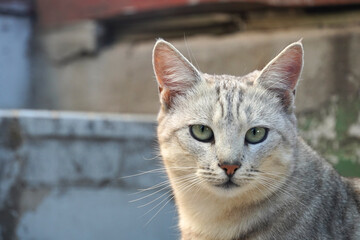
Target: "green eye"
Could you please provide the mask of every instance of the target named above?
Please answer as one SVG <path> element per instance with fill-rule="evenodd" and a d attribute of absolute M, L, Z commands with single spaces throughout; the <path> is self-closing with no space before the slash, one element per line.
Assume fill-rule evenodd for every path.
<path fill-rule="evenodd" d="M 267 138 L 268 129 L 263 127 L 255 127 L 248 130 L 245 136 L 245 140 L 246 142 L 251 144 L 255 144 L 259 143 L 263 141 Z"/>
<path fill-rule="evenodd" d="M 199 141 L 204 142 L 210 142 L 213 140 L 214 136 L 213 132 L 211 128 L 204 125 L 191 125 L 190 128 L 190 133 L 192 137 Z"/>

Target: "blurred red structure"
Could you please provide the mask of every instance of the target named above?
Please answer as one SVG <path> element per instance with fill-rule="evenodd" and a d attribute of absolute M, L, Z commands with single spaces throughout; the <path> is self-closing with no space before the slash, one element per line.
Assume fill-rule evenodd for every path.
<path fill-rule="evenodd" d="M 311 7 L 320 6 L 343 5 L 359 4 L 360 0 L 229 0 L 227 1 L 219 0 L 137 0 L 55 0 L 36 0 L 36 8 L 39 18 L 40 24 L 44 27 L 51 27 L 66 24 L 85 19 L 104 19 L 117 16 L 126 15 L 131 15 L 135 14 L 174 8 L 185 7 L 189 7 L 197 5 L 230 3 L 257 4 L 268 6 L 283 7 Z"/>

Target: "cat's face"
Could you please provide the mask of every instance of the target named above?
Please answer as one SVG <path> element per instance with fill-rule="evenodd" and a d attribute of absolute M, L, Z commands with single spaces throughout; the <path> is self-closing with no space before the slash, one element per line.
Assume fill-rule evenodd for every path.
<path fill-rule="evenodd" d="M 220 196 L 236 196 L 242 193 L 266 189 L 271 192 L 286 176 L 291 169 L 291 162 L 296 136 L 295 118 L 293 112 L 294 90 L 302 68 L 302 48 L 301 43 L 294 43 L 287 48 L 261 71 L 255 71 L 243 77 L 237 77 L 225 75 L 210 75 L 201 73 L 190 63 L 171 45 L 165 41 L 159 40 L 154 49 L 153 61 L 155 73 L 158 81 L 162 106 L 159 116 L 158 136 L 163 159 L 175 191 L 185 192 L 195 186 L 209 191 Z"/>

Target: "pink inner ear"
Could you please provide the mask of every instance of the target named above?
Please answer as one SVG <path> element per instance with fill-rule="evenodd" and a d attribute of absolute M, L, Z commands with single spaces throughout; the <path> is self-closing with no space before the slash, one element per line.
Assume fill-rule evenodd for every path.
<path fill-rule="evenodd" d="M 284 63 L 283 64 L 285 75 L 287 75 L 287 80 L 286 82 L 291 90 L 295 89 L 298 79 L 299 79 L 302 67 L 302 53 L 301 49 L 297 49 L 296 51 L 290 51 L 288 54 L 291 56 L 284 56 L 286 62 Z M 290 59 L 288 61 L 287 57 L 288 58 Z"/>
<path fill-rule="evenodd" d="M 181 89 L 186 89 L 194 83 L 188 78 L 194 78 L 195 71 L 191 68 L 182 55 L 175 50 L 170 48 L 171 47 L 164 43 L 159 45 L 154 52 L 154 67 L 156 75 L 158 82 L 161 87 L 169 90 L 173 90 L 177 92 L 181 92 Z"/>
<path fill-rule="evenodd" d="M 260 84 L 266 89 L 275 93 L 281 100 L 282 104 L 287 110 L 291 110 L 290 106 L 293 104 L 295 89 L 302 70 L 303 62 L 303 51 L 301 43 L 297 42 L 290 45 L 286 48 L 265 67 L 260 74 L 260 75 L 255 81 L 256 84 Z"/>
<path fill-rule="evenodd" d="M 260 77 L 259 78 L 259 82 L 267 87 L 272 88 L 277 88 L 289 91 L 293 91 L 296 86 L 301 73 L 303 62 L 302 56 L 303 58 L 302 48 L 300 44 L 296 43 L 293 45 L 291 45 L 287 48 L 281 53 L 271 62 L 264 69 Z"/>
<path fill-rule="evenodd" d="M 166 67 L 166 63 L 165 59 L 167 58 L 166 56 L 168 55 L 170 51 L 165 47 L 163 47 L 159 46 L 157 50 L 157 51 L 154 52 L 154 68 L 155 72 L 159 85 L 163 88 L 165 87 L 165 83 L 169 80 L 165 77 L 169 74 L 165 72 Z"/>
<path fill-rule="evenodd" d="M 176 95 L 184 94 L 187 90 L 193 86 L 195 82 L 199 80 L 199 75 L 197 70 L 193 67 L 191 63 L 186 60 L 172 45 L 164 41 L 159 41 L 155 46 L 153 53 L 153 65 L 157 80 L 159 85 L 159 89 L 163 102 L 169 106 L 171 105 L 172 98 L 176 97 Z"/>

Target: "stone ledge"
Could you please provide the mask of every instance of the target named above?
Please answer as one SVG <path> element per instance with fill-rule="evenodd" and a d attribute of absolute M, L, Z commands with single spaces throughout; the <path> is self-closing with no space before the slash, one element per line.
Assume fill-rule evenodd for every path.
<path fill-rule="evenodd" d="M 154 115 L 146 115 L 106 114 L 70 112 L 50 111 L 13 110 L 0 110 L 0 125 L 8 121 L 16 122 L 21 129 L 21 134 L 28 137 L 51 137 L 94 138 L 118 139 L 131 138 L 152 139 L 154 135 L 154 131 L 156 124 Z"/>
<path fill-rule="evenodd" d="M 10 187 L 6 183 L 13 183 L 18 178 L 27 185 L 32 187 L 51 186 L 70 186 L 74 185 L 89 186 L 98 186 L 102 184 L 125 187 L 150 187 L 160 176 L 143 175 L 132 178 L 122 178 L 130 175 L 156 168 L 157 159 L 156 154 L 155 123 L 154 116 L 80 113 L 18 110 L 20 111 L 0 111 L 0 156 L 4 171 L 9 168 L 9 171 L 1 173 L 2 184 L 0 188 L 4 196 Z M 154 159 L 154 161 L 146 161 L 146 159 Z M 11 174 L 16 170 L 16 174 Z"/>

